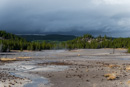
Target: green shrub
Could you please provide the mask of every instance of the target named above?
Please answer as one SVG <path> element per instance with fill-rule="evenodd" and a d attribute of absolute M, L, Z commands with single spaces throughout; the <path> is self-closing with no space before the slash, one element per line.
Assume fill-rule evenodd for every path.
<path fill-rule="evenodd" d="M 130 53 L 130 46 L 128 49 L 128 53 Z"/>

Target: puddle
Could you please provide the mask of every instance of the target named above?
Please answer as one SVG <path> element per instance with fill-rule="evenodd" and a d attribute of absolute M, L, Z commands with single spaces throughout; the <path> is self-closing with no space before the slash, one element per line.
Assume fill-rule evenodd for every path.
<path fill-rule="evenodd" d="M 48 85 L 49 83 L 47 79 L 40 77 L 42 78 L 36 78 L 32 80 L 34 82 L 31 83 L 27 83 L 29 84 L 24 85 L 24 87 L 38 87 L 40 85 Z"/>
<path fill-rule="evenodd" d="M 24 78 L 26 78 L 24 77 L 29 78 L 30 81 L 31 79 L 31 82 L 24 85 L 24 87 L 38 87 L 40 85 L 49 85 L 49 82 L 47 78 L 41 77 L 37 75 L 27 73 L 23 73 L 19 72 L 19 73 L 12 72 L 9 74 L 16 76 L 17 77 Z"/>
<path fill-rule="evenodd" d="M 70 67 L 66 66 L 53 65 L 43 66 L 38 66 L 36 65 L 38 61 L 34 62 L 35 61 L 19 61 L 21 62 L 17 62 L 6 64 L 2 66 L 0 66 L 2 68 L 8 68 L 11 70 L 9 71 L 11 75 L 13 75 L 17 77 L 24 78 L 29 78 L 27 79 L 31 80 L 29 84 L 28 82 L 25 86 L 24 84 L 24 87 L 39 87 L 37 86 L 42 85 L 41 87 L 44 87 L 49 86 L 49 80 L 47 78 L 38 76 L 38 75 L 33 74 L 29 74 L 29 72 L 33 72 L 38 71 L 36 72 L 40 71 L 45 72 L 58 71 L 62 71 Z M 6 71 L 8 72 L 7 69 Z"/>
<path fill-rule="evenodd" d="M 54 71 L 62 71 L 68 68 L 68 66 L 53 66 L 39 67 L 34 66 L 34 67 L 30 65 L 29 66 L 27 65 L 22 65 L 20 68 L 19 66 L 20 70 L 19 68 L 19 73 L 17 72 L 12 72 L 11 75 L 13 75 L 17 77 L 24 78 L 24 77 L 29 78 L 32 82 L 25 85 L 24 87 L 38 87 L 38 85 L 45 85 L 43 86 L 49 85 L 49 82 L 47 78 L 38 76 L 39 75 L 30 74 L 28 72 L 32 71 L 30 72 L 37 71 L 47 72 Z"/>
<path fill-rule="evenodd" d="M 129 60 L 130 62 L 130 58 L 117 58 L 120 60 Z"/>
<path fill-rule="evenodd" d="M 125 56 L 104 56 L 106 57 L 102 56 L 95 56 L 97 57 L 93 56 L 83 56 L 80 58 L 86 59 L 95 60 L 99 60 L 106 59 L 104 60 L 108 59 L 119 60 L 126 60 L 130 61 L 130 57 L 128 56 L 129 57 Z"/>
<path fill-rule="evenodd" d="M 49 65 L 45 67 L 41 67 L 30 70 L 31 71 L 41 71 L 45 72 L 56 71 L 62 71 L 70 67 L 66 66 L 63 66 L 55 65 Z"/>

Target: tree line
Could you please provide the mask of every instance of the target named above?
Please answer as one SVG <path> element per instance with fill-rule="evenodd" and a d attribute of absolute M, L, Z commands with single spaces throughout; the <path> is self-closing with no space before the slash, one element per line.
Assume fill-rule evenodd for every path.
<path fill-rule="evenodd" d="M 68 50 L 75 49 L 91 49 L 108 48 L 129 48 L 128 52 L 130 52 L 130 38 L 117 38 L 107 37 L 106 35 L 104 36 L 99 35 L 98 37 L 93 37 L 92 35 L 88 34 L 86 34 L 82 36 L 75 38 L 76 39 L 61 42 L 51 41 L 53 42 L 42 41 L 38 42 L 40 41 L 35 41 L 31 42 L 27 41 L 24 39 L 13 34 L 7 33 L 4 31 L 0 31 L 0 51 L 4 52 L 12 50 L 22 50 L 20 51 L 27 50 L 31 50 L 35 51 L 36 50 L 38 51 L 48 49 L 70 49 Z"/>
<path fill-rule="evenodd" d="M 19 41 L 13 40 L 0 40 L 0 51 L 5 52 L 9 51 L 8 52 L 11 50 L 22 50 L 20 51 L 26 50 L 39 51 L 45 49 L 52 49 L 54 47 L 52 43 L 48 43 L 44 41 L 42 43 L 36 42 L 30 42 L 18 40 Z"/>
<path fill-rule="evenodd" d="M 38 50 L 39 51 L 43 49 L 52 49 L 52 48 L 54 44 L 53 43 L 44 41 L 40 42 L 31 42 L 27 41 L 24 39 L 20 37 L 13 34 L 8 33 L 5 31 L 0 31 L 0 51 L 5 52 L 12 50 L 22 50 L 20 51 L 27 50 Z"/>
<path fill-rule="evenodd" d="M 71 49 L 80 48 L 84 48 L 82 49 L 86 48 L 90 49 L 90 48 L 94 49 L 105 48 L 126 48 L 130 47 L 130 38 L 113 38 L 105 36 L 104 37 L 100 36 L 99 36 L 95 38 L 91 35 L 87 34 L 81 37 L 77 37 L 76 39 L 67 41 L 66 43 L 65 41 L 67 48 Z"/>

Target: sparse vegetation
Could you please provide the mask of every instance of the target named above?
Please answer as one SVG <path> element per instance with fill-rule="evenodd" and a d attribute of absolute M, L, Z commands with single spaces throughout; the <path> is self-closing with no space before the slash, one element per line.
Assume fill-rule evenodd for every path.
<path fill-rule="evenodd" d="M 130 46 L 128 49 L 128 53 L 130 53 Z"/>
<path fill-rule="evenodd" d="M 126 69 L 126 71 L 129 71 L 130 70 L 130 66 L 127 66 Z"/>
<path fill-rule="evenodd" d="M 107 80 L 115 80 L 117 77 L 116 73 L 108 73 L 110 74 L 105 74 L 104 77 L 107 77 Z"/>
<path fill-rule="evenodd" d="M 16 61 L 16 58 L 0 58 L 0 61 Z"/>

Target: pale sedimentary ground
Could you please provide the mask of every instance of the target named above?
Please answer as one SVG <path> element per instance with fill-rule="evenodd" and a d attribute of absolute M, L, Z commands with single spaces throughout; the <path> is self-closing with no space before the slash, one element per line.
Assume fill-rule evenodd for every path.
<path fill-rule="evenodd" d="M 14 54 L 16 55 L 3 55 L 0 57 L 17 58 L 21 58 L 16 61 L 12 62 L 1 62 L 0 70 L 1 69 L 0 74 L 4 71 L 8 74 L 6 79 L 8 80 L 10 76 L 9 77 L 10 73 L 8 72 L 14 73 L 14 77 L 17 78 L 21 79 L 25 78 L 25 83 L 29 83 L 27 85 L 15 83 L 16 84 L 22 87 L 73 87 L 130 87 L 130 81 L 129 83 L 130 77 L 130 72 L 129 68 L 130 64 L 130 54 L 126 53 L 128 51 L 124 49 L 115 49 L 117 50 L 109 49 L 81 49 L 79 50 L 70 50 L 72 51 L 64 50 L 47 50 L 39 52 L 18 52 Z M 12 79 L 8 83 L 15 80 L 16 79 L 10 78 Z M 6 83 L 2 82 L 0 83 L 3 85 Z M 10 87 L 16 87 L 12 85 L 11 85 Z M 16 81 L 20 81 L 22 80 L 18 80 Z M 3 70 L 6 69 L 8 70 Z M 19 76 L 21 77 L 16 77 Z"/>

